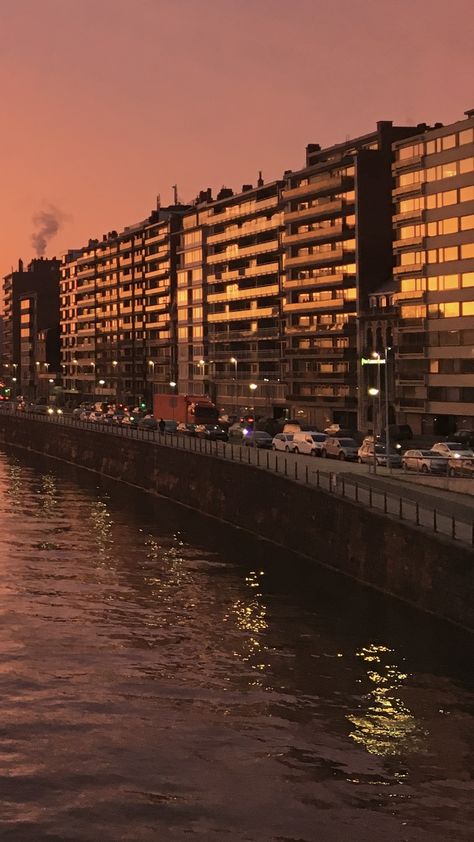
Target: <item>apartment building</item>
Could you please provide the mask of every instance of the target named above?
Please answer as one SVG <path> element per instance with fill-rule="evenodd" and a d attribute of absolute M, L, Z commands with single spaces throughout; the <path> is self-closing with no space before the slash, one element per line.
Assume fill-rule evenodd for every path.
<path fill-rule="evenodd" d="M 256 186 L 244 185 L 238 195 L 224 187 L 213 202 L 209 189 L 201 193 L 194 208 L 183 220 L 178 273 L 178 343 L 180 391 L 195 395 L 207 394 L 226 412 L 254 412 L 271 415 L 282 414 L 285 403 L 285 389 L 282 382 L 281 311 L 281 239 L 283 227 L 281 196 L 282 182 L 264 183 L 260 175 Z"/>
<path fill-rule="evenodd" d="M 466 118 L 448 126 L 440 124 L 407 140 L 395 143 L 394 178 L 395 273 L 399 290 L 397 296 L 400 312 L 397 340 L 397 408 L 399 421 L 409 423 L 416 433 L 450 434 L 457 428 L 474 426 L 474 110 L 466 112 Z"/>
<path fill-rule="evenodd" d="M 325 149 L 312 143 L 306 149 L 306 166 L 301 170 L 287 173 L 284 191 L 284 250 L 283 307 L 286 367 L 285 377 L 288 383 L 288 399 L 292 415 L 320 428 L 336 423 L 355 429 L 357 425 L 358 395 L 358 373 L 362 348 L 358 347 L 357 314 L 368 307 L 368 295 L 392 276 L 392 182 L 391 177 L 392 143 L 414 134 L 415 128 L 393 127 L 392 122 L 379 122 L 374 132 Z"/>
<path fill-rule="evenodd" d="M 126 403 L 151 402 L 153 393 L 173 391 L 177 375 L 176 344 L 176 250 L 184 205 L 154 210 L 148 218 L 121 231 L 111 231 L 100 240 L 90 240 L 87 246 L 65 256 L 61 269 L 61 357 L 65 392 L 76 402 L 81 399 L 100 399 Z"/>
<path fill-rule="evenodd" d="M 31 261 L 25 269 L 23 261 L 19 260 L 17 270 L 11 272 L 3 278 L 3 297 L 4 305 L 3 324 L 2 373 L 4 382 L 9 384 L 12 395 L 23 395 L 27 400 L 47 399 L 58 385 L 58 376 L 60 369 L 59 340 L 59 278 L 60 260 L 39 258 Z"/>

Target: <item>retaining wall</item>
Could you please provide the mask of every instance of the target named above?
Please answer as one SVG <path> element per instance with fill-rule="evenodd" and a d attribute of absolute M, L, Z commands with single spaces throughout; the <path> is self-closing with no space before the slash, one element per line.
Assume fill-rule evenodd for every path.
<path fill-rule="evenodd" d="M 105 432 L 91 431 L 2 415 L 0 419 L 0 441 L 45 454 L 89 469 L 111 478 L 127 482 L 262 537 L 431 613 L 474 631 L 474 597 L 473 576 L 474 554 L 470 549 L 406 523 L 394 519 L 316 488 L 302 485 L 252 466 L 138 440 L 117 437 Z"/>

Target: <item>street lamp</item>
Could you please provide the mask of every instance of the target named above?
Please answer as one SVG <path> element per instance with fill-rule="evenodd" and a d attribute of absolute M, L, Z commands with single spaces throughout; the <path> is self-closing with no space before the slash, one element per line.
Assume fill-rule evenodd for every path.
<path fill-rule="evenodd" d="M 374 475 L 377 471 L 376 452 L 376 426 L 375 422 L 376 408 L 376 398 L 379 394 L 380 390 L 374 387 L 368 388 L 368 393 L 372 398 L 373 434 L 374 458 L 374 465 L 373 463 L 374 471 Z"/>
<path fill-rule="evenodd" d="M 371 355 L 373 360 L 377 362 L 377 378 L 378 400 L 378 419 L 381 419 L 381 375 L 380 371 L 381 361 L 381 356 L 379 352 L 374 351 Z"/>
<path fill-rule="evenodd" d="M 170 382 L 169 380 L 169 385 L 173 391 L 175 389 L 177 385 L 176 381 L 172 380 Z"/>

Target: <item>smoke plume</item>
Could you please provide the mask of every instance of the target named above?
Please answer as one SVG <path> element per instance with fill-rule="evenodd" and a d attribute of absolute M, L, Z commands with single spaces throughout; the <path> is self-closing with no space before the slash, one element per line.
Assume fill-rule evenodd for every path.
<path fill-rule="evenodd" d="M 31 237 L 32 244 L 38 257 L 44 256 L 50 239 L 56 235 L 64 222 L 68 219 L 68 216 L 55 206 L 51 204 L 39 211 L 33 216 L 32 220 L 35 227 L 35 230 Z"/>

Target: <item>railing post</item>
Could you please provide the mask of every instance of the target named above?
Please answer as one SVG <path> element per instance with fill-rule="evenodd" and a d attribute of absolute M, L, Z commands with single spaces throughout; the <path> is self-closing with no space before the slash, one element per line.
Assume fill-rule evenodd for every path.
<path fill-rule="evenodd" d="M 341 483 L 342 489 L 342 493 L 343 499 L 345 496 L 345 479 L 343 475 L 342 478 L 342 485 Z"/>
<path fill-rule="evenodd" d="M 316 472 L 317 476 L 317 486 L 319 489 L 320 485 L 320 472 L 319 467 Z"/>
<path fill-rule="evenodd" d="M 247 461 L 249 465 L 251 461 L 251 458 L 250 447 L 247 448 L 248 452 L 248 459 Z"/>
<path fill-rule="evenodd" d="M 403 518 L 403 501 L 401 496 L 400 495 L 399 502 L 399 519 L 402 520 Z"/>
<path fill-rule="evenodd" d="M 276 455 L 275 458 L 275 472 L 278 473 L 278 455 Z M 473 526 L 473 536 L 474 534 L 474 524 Z M 473 539 L 473 545 L 474 543 L 474 537 Z"/>
<path fill-rule="evenodd" d="M 452 526 L 451 535 L 452 539 L 455 539 L 456 537 L 456 531 L 455 518 L 453 514 L 452 519 Z"/>
<path fill-rule="evenodd" d="M 267 471 L 269 468 L 269 450 L 267 450 L 266 453 L 266 465 Z"/>
<path fill-rule="evenodd" d="M 372 486 L 369 486 L 369 507 L 372 508 Z"/>
<path fill-rule="evenodd" d="M 295 460 L 295 467 L 294 476 L 295 480 L 298 480 L 298 467 L 297 460 Z"/>
<path fill-rule="evenodd" d="M 355 501 L 358 502 L 359 500 L 359 487 L 357 482 L 355 482 Z"/>
<path fill-rule="evenodd" d="M 433 529 L 436 534 L 437 531 L 437 513 L 436 509 L 433 509 Z"/>
<path fill-rule="evenodd" d="M 384 495 L 384 513 L 387 514 L 387 493 L 385 490 Z"/>
<path fill-rule="evenodd" d="M 305 469 L 305 480 L 306 484 L 308 484 L 309 478 L 309 474 L 308 467 L 306 464 Z"/>
<path fill-rule="evenodd" d="M 415 509 L 416 517 L 416 525 L 418 526 L 420 525 L 419 516 L 419 504 L 420 503 L 416 502 L 416 511 Z"/>
<path fill-rule="evenodd" d="M 288 475 L 287 468 L 287 457 L 285 457 L 285 469 L 284 473 L 286 477 Z"/>
<path fill-rule="evenodd" d="M 257 446 L 256 450 L 257 448 L 257 466 L 260 466 L 260 458 L 259 453 L 259 449 Z"/>

